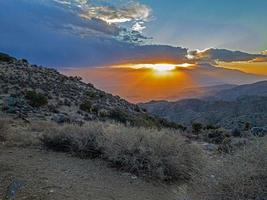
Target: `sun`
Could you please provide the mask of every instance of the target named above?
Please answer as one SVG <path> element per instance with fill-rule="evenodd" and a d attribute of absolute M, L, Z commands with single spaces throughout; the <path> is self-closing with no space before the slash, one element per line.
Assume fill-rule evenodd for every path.
<path fill-rule="evenodd" d="M 161 63 L 157 63 L 155 64 L 132 64 L 117 66 L 114 67 L 118 68 L 116 67 L 123 68 L 127 68 L 127 67 L 135 69 L 147 69 L 152 70 L 156 74 L 160 75 L 171 74 L 173 72 L 178 71 L 175 69 L 184 68 L 189 68 L 195 65 L 193 64 L 186 63 L 178 64 L 169 64 Z"/>
<path fill-rule="evenodd" d="M 138 65 L 134 65 L 133 67 L 139 69 L 143 68 L 150 69 L 151 69 L 157 72 L 166 72 L 170 71 L 175 70 L 177 65 L 173 64 L 136 64 Z"/>
<path fill-rule="evenodd" d="M 175 65 L 171 64 L 151 64 L 151 66 L 147 68 L 150 68 L 158 72 L 165 72 L 174 70 L 176 67 Z"/>

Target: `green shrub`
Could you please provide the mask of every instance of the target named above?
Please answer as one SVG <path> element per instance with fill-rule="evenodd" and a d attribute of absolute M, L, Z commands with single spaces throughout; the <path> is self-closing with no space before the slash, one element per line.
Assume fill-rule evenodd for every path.
<path fill-rule="evenodd" d="M 248 122 L 246 122 L 244 126 L 244 130 L 247 131 L 251 129 L 251 124 Z"/>
<path fill-rule="evenodd" d="M 90 113 L 92 109 L 92 105 L 91 101 L 87 100 L 85 101 L 84 102 L 80 104 L 80 109 L 86 112 Z"/>
<path fill-rule="evenodd" d="M 14 60 L 14 58 L 9 56 L 8 54 L 0 53 L 0 61 L 5 62 L 9 62 Z"/>
<path fill-rule="evenodd" d="M 193 133 L 198 134 L 200 134 L 201 131 L 203 127 L 204 126 L 200 123 L 193 123 L 192 126 Z"/>
<path fill-rule="evenodd" d="M 218 129 L 214 129 L 206 130 L 203 135 L 204 135 L 204 140 L 207 142 L 217 144 L 222 144 L 225 139 L 230 137 L 229 133 L 224 129 L 222 128 Z"/>
<path fill-rule="evenodd" d="M 130 122 L 130 119 L 128 113 L 123 110 L 119 109 L 115 109 L 111 111 L 109 117 L 114 120 L 118 122 L 120 122 L 124 124 L 127 124 L 125 123 Z"/>
<path fill-rule="evenodd" d="M 213 129 L 219 129 L 219 127 L 217 126 L 215 126 L 211 124 L 208 125 L 204 128 L 208 130 Z"/>
<path fill-rule="evenodd" d="M 28 101 L 29 105 L 31 105 L 33 107 L 39 107 L 47 105 L 48 101 L 47 97 L 42 94 L 38 93 L 34 91 L 28 91 L 25 96 L 25 97 Z"/>

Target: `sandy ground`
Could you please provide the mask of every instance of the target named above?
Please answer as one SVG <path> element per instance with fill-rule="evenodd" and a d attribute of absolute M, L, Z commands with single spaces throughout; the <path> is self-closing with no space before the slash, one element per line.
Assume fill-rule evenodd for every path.
<path fill-rule="evenodd" d="M 9 199 L 6 196 L 13 183 L 18 181 L 20 185 L 18 190 L 14 196 L 10 199 L 24 200 L 179 200 L 184 198 L 178 197 L 178 186 L 168 186 L 158 183 L 145 181 L 141 178 L 137 178 L 129 174 L 117 171 L 114 169 L 108 168 L 106 162 L 99 160 L 84 160 L 62 153 L 48 152 L 44 150 L 25 148 L 8 148 L 0 145 L 0 200 Z"/>

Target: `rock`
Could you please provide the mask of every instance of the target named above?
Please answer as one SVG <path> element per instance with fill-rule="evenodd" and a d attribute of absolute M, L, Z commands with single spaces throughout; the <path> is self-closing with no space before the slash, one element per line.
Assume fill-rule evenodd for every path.
<path fill-rule="evenodd" d="M 8 200 L 13 198 L 14 196 L 15 198 L 16 193 L 20 190 L 25 186 L 25 183 L 22 181 L 16 179 L 14 180 L 13 180 L 11 184 L 9 186 L 6 193 L 5 199 Z"/>
<path fill-rule="evenodd" d="M 254 136 L 263 137 L 267 135 L 267 127 L 253 127 L 251 130 L 252 135 Z"/>
<path fill-rule="evenodd" d="M 54 121 L 59 124 L 66 123 L 70 123 L 70 118 L 69 117 L 62 114 L 58 114 L 60 115 L 56 115 L 52 117 L 52 121 Z"/>
<path fill-rule="evenodd" d="M 202 144 L 204 149 L 204 150 L 214 152 L 212 151 L 216 151 L 218 148 L 218 146 L 214 144 L 208 143 L 204 143 Z"/>

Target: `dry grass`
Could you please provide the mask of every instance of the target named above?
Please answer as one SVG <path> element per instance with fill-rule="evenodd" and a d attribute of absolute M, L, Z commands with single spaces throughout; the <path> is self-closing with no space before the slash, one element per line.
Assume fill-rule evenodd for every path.
<path fill-rule="evenodd" d="M 2 142 L 6 141 L 7 137 L 8 126 L 10 123 L 11 122 L 7 119 L 0 119 L 0 142 Z"/>
<path fill-rule="evenodd" d="M 18 146 L 23 147 L 40 145 L 40 135 L 42 135 L 44 131 L 45 130 L 53 125 L 52 123 L 38 122 L 34 122 L 31 124 L 25 124 L 25 122 L 18 120 L 13 120 L 9 118 L 0 118 L 0 142 L 2 142 L 7 146 Z"/>
<path fill-rule="evenodd" d="M 191 190 L 192 191 L 188 192 L 192 194 L 191 198 L 198 200 L 234 200 L 232 199 L 241 200 L 261 200 L 266 199 L 267 195 L 267 137 L 264 138 L 256 139 L 252 145 L 245 146 L 233 155 L 226 155 L 222 161 L 212 161 L 204 171 L 202 175 L 194 178 L 192 181 Z"/>
<path fill-rule="evenodd" d="M 137 175 L 165 181 L 172 181 L 187 180 L 197 173 L 203 164 L 202 155 L 201 150 L 195 146 L 188 143 L 176 132 L 167 129 L 163 130 L 140 128 L 128 127 L 118 124 L 94 122 L 90 122 L 83 126 L 67 125 L 55 127 L 48 130 L 41 140 L 46 147 L 57 151 L 71 152 L 80 157 L 86 158 L 87 157 L 94 158 L 99 157 L 108 161 L 112 166 Z"/>

